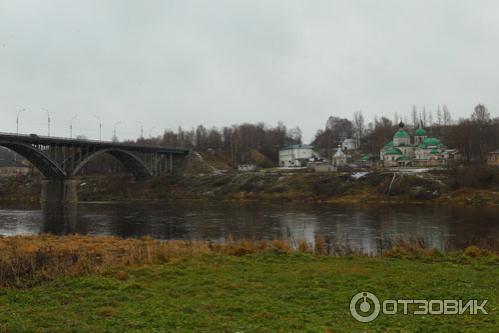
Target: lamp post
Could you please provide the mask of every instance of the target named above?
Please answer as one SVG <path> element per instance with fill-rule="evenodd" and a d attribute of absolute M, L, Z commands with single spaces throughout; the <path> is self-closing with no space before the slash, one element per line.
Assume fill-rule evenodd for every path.
<path fill-rule="evenodd" d="M 95 115 L 93 115 L 99 122 L 99 141 L 102 141 L 102 125 L 101 118 L 99 116 Z"/>
<path fill-rule="evenodd" d="M 40 108 L 45 111 L 46 111 L 47 115 L 48 125 L 48 135 L 50 138 L 50 133 L 51 119 L 50 114 L 48 110 L 44 108 Z"/>
<path fill-rule="evenodd" d="M 113 137 L 113 141 L 117 141 L 117 137 L 116 132 L 117 125 L 121 124 L 123 122 L 121 121 L 114 123 Z"/>
<path fill-rule="evenodd" d="M 136 123 L 140 124 L 140 129 L 141 131 L 140 138 L 143 139 L 143 123 L 140 121 L 136 121 Z"/>
<path fill-rule="evenodd" d="M 73 124 L 74 119 L 78 118 L 77 117 L 77 115 L 75 115 L 71 118 L 70 125 L 70 138 L 72 138 Z"/>
<path fill-rule="evenodd" d="M 20 110 L 19 110 L 17 115 L 16 122 L 16 134 L 19 135 L 19 120 L 20 114 L 25 111 L 27 111 L 24 108 Z"/>

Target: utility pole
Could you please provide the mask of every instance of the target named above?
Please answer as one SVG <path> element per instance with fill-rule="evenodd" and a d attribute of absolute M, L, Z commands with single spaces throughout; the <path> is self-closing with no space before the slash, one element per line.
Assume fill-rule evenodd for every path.
<path fill-rule="evenodd" d="M 48 110 L 44 108 L 40 108 L 45 111 L 46 111 L 47 115 L 48 125 L 48 135 L 50 138 L 50 132 L 51 120 L 50 115 Z"/>
<path fill-rule="evenodd" d="M 21 113 L 25 111 L 24 107 L 23 109 L 19 110 L 17 115 L 16 122 L 16 134 L 19 135 L 19 118 Z"/>
<path fill-rule="evenodd" d="M 117 125 L 121 124 L 122 122 L 123 121 L 118 121 L 120 122 L 116 122 L 114 125 L 113 136 L 113 141 L 117 141 L 116 129 Z"/>
<path fill-rule="evenodd" d="M 78 115 L 74 115 L 71 119 L 70 124 L 70 139 L 72 138 L 73 128 L 73 122 L 75 118 L 76 120 L 77 116 Z"/>
<path fill-rule="evenodd" d="M 102 125 L 101 118 L 99 116 L 95 115 L 94 116 L 97 120 L 98 118 L 99 124 L 99 141 L 102 141 Z"/>
<path fill-rule="evenodd" d="M 141 131 L 140 138 L 143 139 L 143 123 L 140 121 L 136 121 L 139 125 L 140 123 L 141 129 L 140 127 Z"/>

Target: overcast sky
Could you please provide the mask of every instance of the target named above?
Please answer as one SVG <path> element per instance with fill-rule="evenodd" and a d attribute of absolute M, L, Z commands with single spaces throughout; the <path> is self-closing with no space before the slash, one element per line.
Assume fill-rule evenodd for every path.
<path fill-rule="evenodd" d="M 98 122 L 92 115 L 100 115 L 103 123 L 103 137 L 107 139 L 112 136 L 113 122 L 124 121 L 118 128 L 118 138 L 136 138 L 140 133 L 139 120 L 144 123 L 145 136 L 160 134 L 166 128 L 191 127 L 201 123 L 209 127 L 261 121 L 274 125 L 281 119 L 288 127 L 301 126 L 305 141 L 310 140 L 317 129 L 323 128 L 329 115 L 351 118 L 354 111 L 361 109 L 368 120 L 377 114 L 392 118 L 395 112 L 409 115 L 413 104 L 435 110 L 438 104 L 447 104 L 454 118 L 468 116 L 478 102 L 485 103 L 494 117 L 499 115 L 499 1 L 346 0 L 342 1 L 247 0 L 205 1 L 46 0 L 42 1 L 0 0 L 0 131 L 15 132 L 17 110 L 27 108 L 21 115 L 20 132 L 47 134 L 47 115 L 41 108 L 49 109 L 53 122 L 52 134 L 68 137 L 70 118 L 77 113 L 73 133 L 98 138 Z"/>

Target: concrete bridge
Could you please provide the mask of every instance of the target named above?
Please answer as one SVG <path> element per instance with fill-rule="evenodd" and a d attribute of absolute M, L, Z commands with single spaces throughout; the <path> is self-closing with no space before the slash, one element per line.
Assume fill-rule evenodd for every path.
<path fill-rule="evenodd" d="M 172 148 L 100 141 L 39 136 L 34 134 L 26 135 L 20 135 L 4 133 L 0 133 L 0 146 L 6 147 L 27 159 L 43 174 L 41 202 L 77 202 L 77 196 L 77 177 L 82 168 L 93 159 L 103 154 L 108 154 L 120 162 L 127 171 L 134 175 L 138 181 L 146 180 L 165 173 L 171 173 L 178 168 L 190 150 L 181 148 Z"/>

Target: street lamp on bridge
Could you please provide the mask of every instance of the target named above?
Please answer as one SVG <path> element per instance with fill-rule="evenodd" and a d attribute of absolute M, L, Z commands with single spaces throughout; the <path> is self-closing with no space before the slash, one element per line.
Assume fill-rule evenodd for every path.
<path fill-rule="evenodd" d="M 48 135 L 50 138 L 50 134 L 51 118 L 48 110 L 44 108 L 40 108 L 45 111 L 46 111 L 47 115 L 48 125 Z"/>
<path fill-rule="evenodd" d="M 16 134 L 19 135 L 19 118 L 21 113 L 25 111 L 26 111 L 24 107 L 23 109 L 19 110 L 17 115 L 16 122 Z"/>
<path fill-rule="evenodd" d="M 121 124 L 123 122 L 121 121 L 114 123 L 113 137 L 113 141 L 118 141 L 117 138 L 116 131 L 117 125 Z"/>
<path fill-rule="evenodd" d="M 93 115 L 97 120 L 98 118 L 99 124 L 99 141 L 102 141 L 102 125 L 101 118 L 99 116 L 95 115 Z"/>
<path fill-rule="evenodd" d="M 140 139 L 143 139 L 143 123 L 140 121 L 136 121 L 136 123 L 140 124 L 140 128 L 141 132 Z"/>
<path fill-rule="evenodd" d="M 73 123 L 74 119 L 76 119 L 78 115 L 74 115 L 71 119 L 70 124 L 70 138 L 72 138 L 73 128 Z"/>

